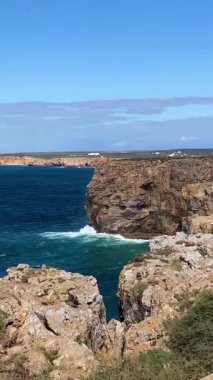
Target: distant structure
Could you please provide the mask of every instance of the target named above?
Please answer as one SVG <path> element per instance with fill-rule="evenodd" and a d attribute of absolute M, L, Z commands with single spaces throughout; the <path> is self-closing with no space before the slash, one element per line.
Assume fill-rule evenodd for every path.
<path fill-rule="evenodd" d="M 166 155 L 169 157 L 183 157 L 187 155 L 185 154 L 183 154 L 179 149 L 179 151 L 171 153 L 172 154 Z"/>
<path fill-rule="evenodd" d="M 87 156 L 100 156 L 100 153 L 96 152 L 92 152 L 87 154 L 89 155 Z"/>

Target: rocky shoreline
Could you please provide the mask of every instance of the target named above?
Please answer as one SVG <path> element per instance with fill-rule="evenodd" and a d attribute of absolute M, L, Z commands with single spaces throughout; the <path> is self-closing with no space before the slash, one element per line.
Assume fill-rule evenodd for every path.
<path fill-rule="evenodd" d="M 104 158 L 98 158 L 82 156 L 59 157 L 47 158 L 43 158 L 32 156 L 18 156 L 11 155 L 7 156 L 0 156 L 0 166 L 44 166 L 67 167 L 95 167 L 101 162 L 107 160 Z"/>
<path fill-rule="evenodd" d="M 91 224 L 98 232 L 117 233 L 130 238 L 149 238 L 162 234 L 172 235 L 181 230 L 187 233 L 213 233 L 213 156 L 201 157 L 158 160 L 121 160 L 112 158 L 80 156 L 76 157 L 63 157 L 43 158 L 31 156 L 0 156 L 0 166 L 10 165 L 33 166 L 78 167 L 91 167 L 95 169 L 95 173 L 87 189 L 86 200 L 86 208 L 88 217 Z"/>
<path fill-rule="evenodd" d="M 165 346 L 166 338 L 164 323 L 167 319 L 173 319 L 180 315 L 190 305 L 195 301 L 197 294 L 204 291 L 213 290 L 213 234 L 186 235 L 178 232 L 176 236 L 160 236 L 151 240 L 150 245 L 151 252 L 138 258 L 133 262 L 125 266 L 120 275 L 118 292 L 122 321 L 112 320 L 107 324 L 103 300 L 99 292 L 97 282 L 94 277 L 71 273 L 44 266 L 40 269 L 34 269 L 22 264 L 15 268 L 10 268 L 7 275 L 0 280 L 0 324 L 1 328 L 0 359 L 1 379 L 11 379 L 15 363 L 11 364 L 11 358 L 18 358 L 21 362 L 22 368 L 31 378 L 44 374 L 48 374 L 47 378 L 57 380 L 75 380 L 87 377 L 101 365 L 109 365 L 153 348 Z"/>
<path fill-rule="evenodd" d="M 35 380 L 77 380 L 87 378 L 101 366 L 109 366 L 155 348 L 166 348 L 167 336 L 165 322 L 176 318 L 185 313 L 194 303 L 198 295 L 213 290 L 213 161 L 212 157 L 166 161 L 124 161 L 116 160 L 71 158 L 52 160 L 21 158 L 16 159 L 9 157 L 0 160 L 1 165 L 13 165 L 93 166 L 96 170 L 92 181 L 88 187 L 86 204 L 88 215 L 92 225 L 99 231 L 122 234 L 129 237 L 152 237 L 150 241 L 150 252 L 140 256 L 124 267 L 120 275 L 117 295 L 121 319 L 107 322 L 104 303 L 95 278 L 44 266 L 39 269 L 31 268 L 24 263 L 15 268 L 9 268 L 6 276 L 0 280 L 0 380 L 30 379 Z"/>

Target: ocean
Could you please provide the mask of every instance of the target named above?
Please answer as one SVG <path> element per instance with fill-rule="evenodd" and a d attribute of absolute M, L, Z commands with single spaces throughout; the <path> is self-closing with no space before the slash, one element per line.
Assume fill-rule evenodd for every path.
<path fill-rule="evenodd" d="M 148 243 L 141 240 L 131 240 L 125 239 L 120 236 L 114 236 L 106 234 L 97 234 L 93 228 L 89 226 L 84 205 L 85 201 L 86 187 L 92 178 L 94 169 L 88 168 L 33 167 L 19 167 L 1 166 L 0 171 L 0 276 L 5 275 L 7 268 L 22 263 L 27 263 L 34 267 L 39 267 L 43 264 L 64 269 L 71 272 L 77 272 L 87 275 L 92 275 L 97 278 L 100 291 L 104 298 L 108 318 L 118 318 L 118 309 L 116 295 L 119 274 L 123 266 L 140 253 L 148 250 Z"/>

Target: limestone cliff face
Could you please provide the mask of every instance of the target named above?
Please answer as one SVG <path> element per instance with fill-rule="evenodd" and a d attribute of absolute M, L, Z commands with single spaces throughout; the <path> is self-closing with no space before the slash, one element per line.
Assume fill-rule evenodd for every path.
<path fill-rule="evenodd" d="M 213 234 L 207 234 L 187 235 L 181 232 L 173 236 L 163 236 L 157 237 L 151 240 L 150 245 L 151 253 L 146 256 L 142 255 L 134 262 L 125 266 L 120 275 L 118 296 L 120 301 L 121 314 L 127 327 L 124 337 L 123 357 L 127 357 L 130 355 L 149 350 L 153 347 L 164 347 L 166 344 L 166 334 L 164 322 L 169 319 L 173 319 L 180 316 L 189 306 L 193 304 L 200 292 L 212 291 L 213 287 L 213 276 L 212 272 L 213 264 Z"/>
<path fill-rule="evenodd" d="M 104 162 L 96 167 L 96 172 L 90 185 L 88 185 L 86 206 L 89 219 L 91 223 L 99 232 L 102 231 L 109 233 L 120 233 L 125 236 L 136 237 L 148 237 L 154 234 L 173 234 L 178 230 L 183 228 L 189 232 L 193 224 L 192 219 L 198 216 L 210 217 L 213 213 L 213 157 L 203 158 L 175 159 L 164 161 L 143 161 L 117 160 Z M 212 225 L 210 221 L 207 225 L 207 232 L 211 232 Z M 203 223 L 205 226 L 206 219 Z"/>
<path fill-rule="evenodd" d="M 0 166 L 8 165 L 15 166 L 53 166 L 76 167 L 80 167 L 89 166 L 93 167 L 97 165 L 101 162 L 105 160 L 105 159 L 101 157 L 95 158 L 94 157 L 78 156 L 74 157 L 74 156 L 43 158 L 32 156 L 16 156 L 12 155 L 10 156 L 0 156 Z"/>

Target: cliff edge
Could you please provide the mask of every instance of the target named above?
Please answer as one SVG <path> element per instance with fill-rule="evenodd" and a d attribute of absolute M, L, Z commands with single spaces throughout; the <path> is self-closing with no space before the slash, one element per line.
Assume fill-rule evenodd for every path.
<path fill-rule="evenodd" d="M 191 233 L 203 232 L 208 233 L 213 233 L 213 156 L 203 158 L 174 159 L 165 161 L 149 161 L 121 160 L 104 162 L 96 167 L 96 171 L 92 181 L 88 186 L 86 204 L 87 211 L 90 222 L 98 232 L 119 233 L 128 237 L 150 237 L 154 235 L 165 234 L 171 235 L 180 230 Z"/>
<path fill-rule="evenodd" d="M 187 235 L 181 232 L 173 236 L 162 236 L 152 239 L 150 243 L 151 253 L 137 258 L 131 263 L 125 266 L 120 275 L 118 293 L 122 321 L 114 320 L 106 322 L 104 304 L 94 277 L 71 273 L 44 266 L 38 269 L 31 268 L 25 264 L 20 264 L 17 268 L 8 268 L 8 274 L 0 280 L 0 380 L 21 380 L 25 379 L 40 380 L 77 380 L 86 378 L 104 366 L 114 366 L 128 358 L 153 349 L 167 349 L 168 332 L 165 327 L 165 322 L 178 318 L 190 309 L 200 294 L 212 294 L 213 286 L 212 268 L 213 264 L 213 234 Z M 202 373 L 207 374 L 211 367 Z M 209 312 L 209 318 L 213 317 Z"/>

